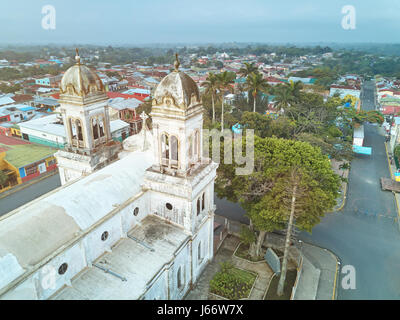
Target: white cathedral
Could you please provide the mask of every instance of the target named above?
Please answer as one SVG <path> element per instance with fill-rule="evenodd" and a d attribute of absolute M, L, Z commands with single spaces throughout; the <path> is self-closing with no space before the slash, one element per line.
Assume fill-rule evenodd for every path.
<path fill-rule="evenodd" d="M 125 140 L 122 147 L 111 140 L 106 96 L 104 87 L 97 74 L 82 64 L 77 53 L 77 63 L 65 73 L 61 83 L 60 106 L 68 140 L 67 149 L 57 152 L 62 186 L 30 202 L 0 218 L 0 299 L 55 299 L 60 300 L 107 299 L 182 299 L 213 257 L 214 197 L 214 182 L 218 165 L 202 155 L 202 105 L 197 85 L 189 76 L 179 70 L 179 61 L 175 61 L 175 70 L 161 81 L 154 94 L 152 113 L 152 131 L 145 125 L 140 133 Z M 141 114 L 145 124 L 147 115 Z"/>

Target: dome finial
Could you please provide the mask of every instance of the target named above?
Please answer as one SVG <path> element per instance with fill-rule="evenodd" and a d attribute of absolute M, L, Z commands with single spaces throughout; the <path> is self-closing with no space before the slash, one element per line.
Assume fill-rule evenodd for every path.
<path fill-rule="evenodd" d="M 178 57 L 178 53 L 175 54 L 176 58 L 176 59 L 174 63 L 175 71 L 178 72 L 179 70 L 180 62 Z"/>
<path fill-rule="evenodd" d="M 78 65 L 80 65 L 80 61 L 79 50 L 80 49 L 76 48 L 76 55 L 75 59 Z"/>

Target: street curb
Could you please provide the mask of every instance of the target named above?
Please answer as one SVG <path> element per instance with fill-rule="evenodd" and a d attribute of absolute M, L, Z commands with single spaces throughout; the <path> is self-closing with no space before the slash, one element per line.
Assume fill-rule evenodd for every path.
<path fill-rule="evenodd" d="M 17 185 L 15 188 L 5 191 L 6 194 L 0 194 L 0 199 L 2 199 L 6 197 L 19 191 L 21 191 L 30 186 L 34 184 L 52 176 L 58 173 L 58 167 L 55 171 L 54 169 L 52 173 L 41 177 L 32 181 L 28 182 L 25 184 Z"/>
<path fill-rule="evenodd" d="M 341 265 L 341 263 L 340 259 L 334 252 L 329 249 L 322 247 L 318 245 L 313 244 L 306 241 L 302 241 L 305 243 L 311 246 L 313 246 L 321 249 L 328 252 L 335 258 L 336 262 L 336 268 L 334 282 L 334 286 L 332 296 L 332 300 L 336 300 L 337 298 L 337 292 L 336 287 L 337 289 L 337 283 L 339 279 L 338 275 L 339 271 L 339 265 Z"/>
<path fill-rule="evenodd" d="M 338 209 L 334 209 L 333 212 L 337 212 L 342 210 L 346 203 L 347 196 L 348 182 L 345 185 L 344 195 L 343 199 L 342 204 Z"/>
<path fill-rule="evenodd" d="M 397 211 L 398 226 L 399 232 L 400 230 L 400 208 L 397 196 L 395 191 L 392 191 L 393 194 L 395 199 Z M 393 174 L 390 162 L 389 157 L 387 146 L 387 144 L 388 143 L 384 142 L 386 152 L 388 163 L 389 168 L 390 172 L 391 179 L 393 179 Z"/>

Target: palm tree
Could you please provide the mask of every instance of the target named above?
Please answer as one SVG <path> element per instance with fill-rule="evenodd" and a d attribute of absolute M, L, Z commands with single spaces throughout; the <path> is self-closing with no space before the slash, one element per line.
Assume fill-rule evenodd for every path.
<path fill-rule="evenodd" d="M 290 83 L 285 83 L 283 86 L 277 87 L 275 91 L 276 95 L 275 100 L 277 104 L 276 104 L 279 109 L 284 109 L 300 101 L 300 91 L 303 87 L 303 84 L 299 81 L 295 82 L 291 81 Z"/>
<path fill-rule="evenodd" d="M 252 95 L 253 95 L 254 105 L 253 112 L 256 112 L 256 104 L 257 96 L 259 92 L 265 92 L 268 90 L 269 86 L 266 79 L 264 79 L 262 75 L 259 73 L 252 73 L 248 75 L 246 82 L 246 90 L 251 91 Z"/>
<path fill-rule="evenodd" d="M 291 93 L 295 102 L 299 102 L 300 96 L 300 92 L 303 87 L 303 83 L 299 81 L 295 82 L 291 81 L 290 83 L 287 83 L 284 85 L 288 86 Z"/>
<path fill-rule="evenodd" d="M 246 78 L 251 74 L 254 73 L 258 73 L 258 67 L 253 63 L 244 63 L 245 67 L 243 67 L 239 70 L 238 74 Z"/>
<path fill-rule="evenodd" d="M 275 97 L 276 105 L 280 110 L 284 109 L 292 104 L 294 99 L 291 91 L 289 87 L 285 86 L 280 86 L 282 87 L 277 87 L 275 91 Z"/>
<path fill-rule="evenodd" d="M 205 82 L 204 82 L 200 85 L 206 88 L 206 89 L 205 93 L 211 95 L 212 103 L 212 123 L 216 122 L 215 121 L 215 108 L 214 95 L 215 95 L 218 88 L 217 78 L 215 74 L 210 72 Z"/>
<path fill-rule="evenodd" d="M 233 87 L 230 85 L 233 84 L 236 77 L 236 75 L 234 72 L 230 72 L 224 71 L 224 72 L 217 75 L 216 74 L 217 80 L 217 85 L 219 90 L 221 94 L 222 107 L 221 120 L 221 131 L 223 131 L 224 127 L 224 95 L 227 89 L 228 90 L 233 93 Z"/>

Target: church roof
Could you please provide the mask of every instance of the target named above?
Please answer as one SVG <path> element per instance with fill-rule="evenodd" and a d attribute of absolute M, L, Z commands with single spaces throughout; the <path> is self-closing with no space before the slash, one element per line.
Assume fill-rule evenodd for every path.
<path fill-rule="evenodd" d="M 85 65 L 81 64 L 79 54 L 77 50 L 77 55 L 76 57 L 77 63 L 66 71 L 61 81 L 60 86 L 60 93 L 65 94 L 79 96 L 85 96 L 91 93 L 105 93 L 105 89 L 103 84 L 99 76 L 93 71 Z"/>
<path fill-rule="evenodd" d="M 191 77 L 184 73 L 178 71 L 174 71 L 165 77 L 160 83 L 154 93 L 154 98 L 158 104 L 162 103 L 163 97 L 170 96 L 174 99 L 176 106 L 187 107 L 192 103 L 192 96 L 196 97 L 197 101 L 200 101 L 200 97 L 199 90 L 196 83 Z"/>
<path fill-rule="evenodd" d="M 136 152 L 128 155 L 122 159 L 73 183 L 63 186 L 48 193 L 0 218 L 0 291 L 12 281 L 30 270 L 42 261 L 71 241 L 79 238 L 81 233 L 86 231 L 114 210 L 118 205 L 122 204 L 141 191 L 140 181 L 142 181 L 146 170 L 153 162 L 153 153 L 149 152 Z"/>
<path fill-rule="evenodd" d="M 95 267 L 88 268 L 78 277 L 72 281 L 71 286 L 63 289 L 52 298 L 56 300 L 83 300 L 87 299 L 102 300 L 116 299 L 121 300 L 128 300 L 139 299 L 141 294 L 146 291 L 148 285 L 156 274 L 167 264 L 174 259 L 174 255 L 179 248 L 185 243 L 189 236 L 183 229 L 173 225 L 154 215 L 150 215 L 145 218 L 128 233 L 128 235 L 145 242 L 153 251 L 139 243 L 129 238 L 123 239 L 112 248 L 112 252 L 107 253 L 99 258 L 94 263 L 104 267 L 125 278 L 126 282 Z"/>

